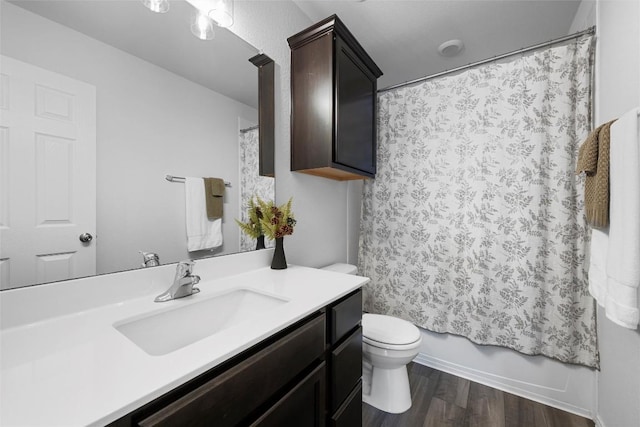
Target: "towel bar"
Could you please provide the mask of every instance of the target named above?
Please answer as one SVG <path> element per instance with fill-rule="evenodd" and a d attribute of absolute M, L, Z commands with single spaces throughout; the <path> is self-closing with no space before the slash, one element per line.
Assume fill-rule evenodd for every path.
<path fill-rule="evenodd" d="M 174 176 L 170 175 L 166 175 L 165 179 L 168 181 L 173 182 L 180 182 L 184 183 L 185 181 L 185 177 Z M 231 183 L 227 181 L 224 181 L 225 187 L 231 187 Z"/>

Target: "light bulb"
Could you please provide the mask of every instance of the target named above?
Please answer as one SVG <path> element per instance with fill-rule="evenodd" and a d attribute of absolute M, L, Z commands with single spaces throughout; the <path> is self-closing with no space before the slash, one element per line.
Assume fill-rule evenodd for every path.
<path fill-rule="evenodd" d="M 213 0 L 209 8 L 208 16 L 219 26 L 224 28 L 229 27 L 233 25 L 234 16 L 233 12 L 234 6 L 233 0 Z"/>
<path fill-rule="evenodd" d="M 158 13 L 164 13 L 168 11 L 170 6 L 168 0 L 142 0 L 143 5 L 145 6 L 152 11 Z"/>
<path fill-rule="evenodd" d="M 213 28 L 213 21 L 208 17 L 204 15 L 198 11 L 195 16 L 191 25 L 191 32 L 197 37 L 202 40 L 212 40 L 215 35 Z"/>

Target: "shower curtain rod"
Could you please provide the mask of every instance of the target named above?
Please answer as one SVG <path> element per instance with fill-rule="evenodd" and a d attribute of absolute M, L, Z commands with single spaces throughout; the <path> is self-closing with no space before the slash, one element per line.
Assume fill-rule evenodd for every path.
<path fill-rule="evenodd" d="M 256 126 L 253 126 L 243 129 L 240 130 L 240 133 L 245 133 L 255 129 L 259 129 L 259 125 L 254 125 Z"/>
<path fill-rule="evenodd" d="M 495 61 L 515 55 L 548 46 L 576 38 L 586 34 L 594 34 L 596 27 L 592 26 L 586 30 L 535 45 L 529 47 L 523 48 L 503 54 L 475 62 L 455 68 L 436 73 L 431 75 L 394 85 L 378 90 L 377 93 L 381 93 L 402 87 L 411 85 L 438 77 L 470 68 L 480 65 Z"/>

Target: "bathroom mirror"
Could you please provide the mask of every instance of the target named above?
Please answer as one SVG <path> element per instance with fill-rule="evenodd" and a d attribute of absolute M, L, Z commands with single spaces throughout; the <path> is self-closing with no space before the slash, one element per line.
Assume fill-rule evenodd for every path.
<path fill-rule="evenodd" d="M 139 251 L 158 253 L 161 264 L 255 249 L 255 244 L 242 239 L 234 218 L 240 218 L 247 197 L 258 192 L 263 198 L 274 198 L 274 179 L 258 176 L 258 68 L 248 60 L 258 54 L 258 50 L 225 28 L 214 27 L 214 40 L 198 40 L 189 30 L 196 10 L 183 0 L 171 1 L 168 13 L 152 13 L 139 1 L 0 0 L 0 72 L 0 113 L 0 289 L 4 289 L 139 268 L 144 260 Z M 187 252 L 184 183 L 167 181 L 166 176 L 220 177 L 229 184 L 224 193 L 223 245 L 212 250 Z M 17 126 L 15 108 L 21 106 L 35 117 Z M 94 148 L 73 145 L 74 140 L 93 140 Z M 32 91 L 19 87 L 31 79 Z M 26 147 L 17 147 L 16 141 L 27 141 Z"/>

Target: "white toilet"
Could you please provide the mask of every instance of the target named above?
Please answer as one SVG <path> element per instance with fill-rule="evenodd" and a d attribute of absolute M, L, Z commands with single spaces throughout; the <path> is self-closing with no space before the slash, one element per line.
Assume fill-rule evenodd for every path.
<path fill-rule="evenodd" d="M 363 401 L 383 411 L 391 413 L 403 413 L 411 407 L 411 396 L 406 365 L 418 354 L 421 341 L 421 335 L 419 329 L 414 325 L 404 320 L 390 316 L 365 313 L 362 319 L 363 343 Z M 322 269 L 349 274 L 357 274 L 357 267 L 349 264 L 333 264 Z"/>
<path fill-rule="evenodd" d="M 363 338 L 363 401 L 381 410 L 391 413 L 403 413 L 411 407 L 411 398 L 407 371 L 405 366 L 418 355 L 421 339 L 421 335 L 417 327 L 407 321 L 390 316 L 365 313 L 362 318 Z"/>

